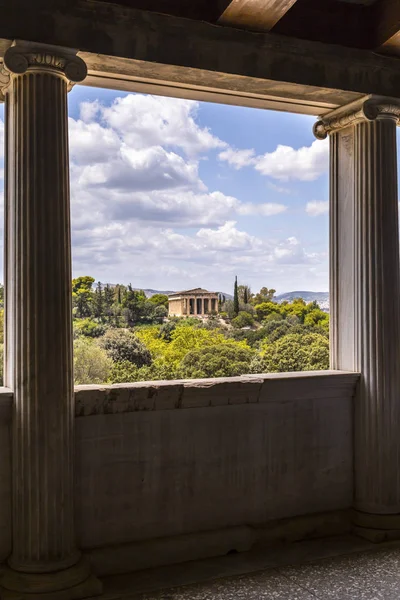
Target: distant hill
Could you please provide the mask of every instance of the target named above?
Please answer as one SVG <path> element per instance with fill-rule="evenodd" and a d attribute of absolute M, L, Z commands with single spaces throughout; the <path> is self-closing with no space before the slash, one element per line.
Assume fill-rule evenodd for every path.
<path fill-rule="evenodd" d="M 174 291 L 172 290 L 161 290 L 149 289 L 145 289 L 143 290 L 147 297 L 149 298 L 156 294 L 163 294 L 168 295 L 174 293 Z M 132 288 L 135 290 L 139 291 L 141 288 Z"/>
<path fill-rule="evenodd" d="M 322 310 L 329 311 L 329 292 L 297 291 L 289 292 L 275 296 L 275 300 L 280 303 L 280 302 L 285 301 L 291 302 L 296 298 L 301 298 L 308 303 L 313 301 L 317 301 Z"/>

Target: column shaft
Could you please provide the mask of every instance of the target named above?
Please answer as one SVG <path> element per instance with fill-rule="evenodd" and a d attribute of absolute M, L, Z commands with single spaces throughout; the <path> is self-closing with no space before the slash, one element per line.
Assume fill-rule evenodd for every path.
<path fill-rule="evenodd" d="M 360 511 L 379 515 L 400 513 L 400 300 L 399 230 L 398 216 L 396 141 L 396 119 L 387 114 L 370 121 L 365 120 L 331 134 L 331 210 L 330 215 L 331 293 L 331 362 L 333 368 L 359 371 L 361 375 L 355 402 L 354 456 L 355 464 L 355 507 Z"/>
<path fill-rule="evenodd" d="M 16 569 L 36 571 L 51 564 L 56 571 L 77 561 L 77 554 L 74 542 L 72 453 L 73 435 L 73 412 L 70 224 L 66 81 L 51 74 L 26 73 L 15 78 L 12 88 L 7 95 L 7 221 L 6 225 L 7 253 L 7 353 L 6 385 L 14 390 L 13 468 L 16 474 L 13 489 L 13 550 L 11 565 Z"/>
<path fill-rule="evenodd" d="M 6 206 L 5 217 L 6 357 L 5 384 L 14 391 L 12 440 L 13 452 L 13 546 L 8 568 L 2 579 L 2 598 L 43 594 L 52 598 L 82 598 L 98 594 L 102 588 L 91 575 L 87 564 L 81 561 L 75 542 L 73 461 L 74 447 L 74 403 L 72 351 L 71 270 L 71 248 L 67 101 L 67 72 L 80 81 L 87 70 L 81 60 L 40 48 L 19 48 L 14 45 L 6 52 L 4 63 L 11 75 L 6 90 Z"/>
<path fill-rule="evenodd" d="M 355 295 L 357 308 L 355 322 L 356 343 L 355 348 L 355 366 L 362 374 L 355 406 L 355 476 L 355 506 L 363 511 L 373 513 L 400 513 L 400 288 L 399 237 L 397 187 L 396 124 L 393 119 L 385 118 L 358 124 L 355 129 L 355 258 L 358 269 L 355 285 Z"/>

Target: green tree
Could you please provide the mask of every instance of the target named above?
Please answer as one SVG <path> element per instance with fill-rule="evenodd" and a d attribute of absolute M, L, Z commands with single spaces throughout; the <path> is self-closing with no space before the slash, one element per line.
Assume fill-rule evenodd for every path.
<path fill-rule="evenodd" d="M 255 309 L 258 321 L 262 321 L 270 315 L 278 316 L 278 317 L 282 315 L 282 309 L 279 304 L 271 301 L 267 301 L 260 304 L 255 305 Z"/>
<path fill-rule="evenodd" d="M 75 293 L 79 291 L 80 290 L 84 290 L 90 292 L 92 291 L 92 287 L 95 280 L 93 277 L 89 276 L 82 276 L 72 280 L 72 292 Z"/>
<path fill-rule="evenodd" d="M 251 290 L 249 286 L 247 285 L 239 285 L 238 287 L 238 291 L 239 301 L 244 304 L 249 304 L 252 296 Z"/>
<path fill-rule="evenodd" d="M 113 309 L 115 300 L 114 295 L 114 291 L 108 283 L 104 288 L 104 313 L 106 317 L 106 318 L 111 319 L 114 314 L 114 313 Z"/>
<path fill-rule="evenodd" d="M 171 335 L 174 330 L 175 330 L 176 326 L 176 321 L 172 320 L 169 320 L 161 326 L 158 335 L 158 337 L 167 341 L 171 341 Z"/>
<path fill-rule="evenodd" d="M 84 337 L 79 337 L 74 342 L 74 380 L 75 384 L 101 384 L 108 381 L 112 367 L 112 361 L 107 355 L 104 349 L 98 346 L 97 342 Z"/>
<path fill-rule="evenodd" d="M 229 319 L 233 319 L 236 315 L 235 316 L 234 304 L 233 300 L 227 300 L 224 305 L 225 311 Z"/>
<path fill-rule="evenodd" d="M 125 329 L 109 329 L 99 341 L 102 348 L 106 351 L 108 356 L 115 362 L 119 362 L 128 361 L 139 367 L 146 365 L 150 365 L 152 361 L 150 352 L 146 347 L 136 336 L 133 332 Z"/>
<path fill-rule="evenodd" d="M 73 325 L 74 339 L 82 335 L 88 337 L 92 338 L 96 338 L 105 334 L 106 328 L 103 324 L 97 322 L 89 318 L 79 319 L 74 321 Z"/>
<path fill-rule="evenodd" d="M 299 319 L 302 324 L 308 311 L 307 306 L 305 302 L 302 298 L 295 298 L 291 303 L 285 304 L 282 308 L 286 315 L 295 316 Z"/>
<path fill-rule="evenodd" d="M 122 303 L 123 313 L 127 323 L 130 327 L 139 322 L 142 317 L 148 315 L 148 311 L 146 306 L 147 300 L 146 296 L 143 290 L 138 291 L 133 289 L 130 283 L 124 292 L 122 299 Z"/>
<path fill-rule="evenodd" d="M 93 295 L 93 313 L 96 318 L 102 319 L 104 316 L 104 295 L 101 282 L 98 280 L 95 291 Z"/>
<path fill-rule="evenodd" d="M 91 305 L 92 307 L 93 296 L 92 287 L 94 282 L 94 278 L 89 276 L 82 276 L 72 280 L 72 294 L 73 306 L 76 310 L 76 313 L 78 317 L 82 318 L 91 316 L 92 310 Z"/>
<path fill-rule="evenodd" d="M 127 289 L 126 286 L 119 284 L 117 284 L 115 289 L 116 301 L 118 305 L 122 305 L 124 295 L 125 295 Z"/>
<path fill-rule="evenodd" d="M 251 362 L 255 354 L 253 350 L 241 347 L 237 344 L 233 343 L 227 344 L 222 344 L 188 352 L 181 363 L 180 370 L 183 378 L 198 378 L 238 376 L 249 372 Z"/>
<path fill-rule="evenodd" d="M 158 293 L 156 294 L 155 294 L 149 298 L 149 302 L 154 304 L 157 306 L 163 306 L 168 309 L 168 296 L 164 294 Z"/>
<path fill-rule="evenodd" d="M 234 315 L 237 316 L 239 312 L 239 299 L 238 290 L 237 275 L 235 278 L 234 290 L 234 294 L 233 305 L 234 303 L 233 309 Z"/>
<path fill-rule="evenodd" d="M 162 323 L 163 323 L 164 319 L 168 316 L 168 309 L 163 305 L 159 305 L 155 306 L 153 311 L 152 314 L 152 318 L 153 322 Z"/>
<path fill-rule="evenodd" d="M 254 320 L 253 316 L 249 313 L 244 311 L 240 311 L 237 317 L 236 317 L 232 320 L 232 324 L 234 328 L 250 327 L 254 325 Z"/>
<path fill-rule="evenodd" d="M 252 296 L 250 300 L 253 305 L 262 304 L 260 303 L 268 302 L 272 301 L 275 295 L 276 291 L 275 289 L 270 289 L 266 287 L 261 287 L 260 292 Z"/>
<path fill-rule="evenodd" d="M 304 320 L 304 324 L 313 326 L 322 327 L 325 331 L 329 331 L 329 315 L 323 311 L 317 306 L 316 308 L 312 308 L 305 316 Z"/>
<path fill-rule="evenodd" d="M 329 368 L 329 341 L 326 336 L 316 333 L 289 333 L 276 341 L 265 346 L 263 356 L 263 363 L 265 367 L 262 371 L 269 372 L 284 372 L 318 370 L 325 370 Z"/>
<path fill-rule="evenodd" d="M 90 317 L 92 314 L 92 307 L 93 293 L 88 291 L 84 289 L 80 289 L 73 294 L 73 306 L 76 310 L 76 316 L 80 318 Z"/>
<path fill-rule="evenodd" d="M 136 365 L 129 361 L 128 360 L 113 363 L 112 368 L 110 373 L 109 382 L 113 384 L 122 383 L 129 383 L 133 382 L 138 381 L 141 375 L 141 370 Z"/>

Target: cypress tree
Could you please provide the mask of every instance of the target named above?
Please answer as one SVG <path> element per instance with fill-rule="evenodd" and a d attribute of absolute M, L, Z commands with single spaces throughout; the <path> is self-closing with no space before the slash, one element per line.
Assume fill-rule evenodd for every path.
<path fill-rule="evenodd" d="M 235 316 L 237 316 L 239 312 L 239 300 L 238 291 L 237 276 L 235 277 L 234 292 L 234 297 L 233 301 L 234 305 L 234 312 Z"/>
<path fill-rule="evenodd" d="M 104 302 L 102 286 L 100 280 L 97 284 L 93 299 L 94 311 L 94 313 L 97 318 L 103 318 L 104 316 Z"/>
<path fill-rule="evenodd" d="M 107 284 L 104 289 L 103 294 L 104 292 L 104 308 L 105 316 L 110 319 L 113 313 L 114 297 L 114 290 Z"/>

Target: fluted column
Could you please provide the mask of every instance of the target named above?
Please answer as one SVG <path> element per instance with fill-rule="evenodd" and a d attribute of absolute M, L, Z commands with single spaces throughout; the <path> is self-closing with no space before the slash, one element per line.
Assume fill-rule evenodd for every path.
<path fill-rule="evenodd" d="M 98 594 L 101 588 L 81 559 L 75 543 L 74 516 L 73 443 L 74 406 L 72 360 L 71 267 L 70 205 L 68 143 L 67 92 L 72 82 L 82 81 L 86 75 L 86 66 L 74 53 L 58 48 L 28 44 L 17 42 L 5 54 L 1 77 L 6 105 L 6 169 L 5 227 L 6 351 L 5 384 L 14 390 L 13 431 L 13 546 L 8 569 L 2 579 L 2 598 L 17 592 L 19 597 L 29 597 L 33 592 L 35 597 L 69 598 L 68 589 L 73 588 L 71 598 L 82 598 Z"/>
<path fill-rule="evenodd" d="M 331 322 L 331 368 L 360 371 L 361 377 L 355 400 L 354 457 L 355 490 L 354 505 L 358 512 L 354 521 L 366 529 L 399 529 L 394 521 L 378 515 L 400 515 L 400 280 L 396 137 L 396 126 L 400 117 L 400 102 L 373 96 L 335 111 L 316 124 L 314 130 L 318 138 L 330 133 L 331 143 L 330 251 L 331 262 L 330 287 Z"/>

